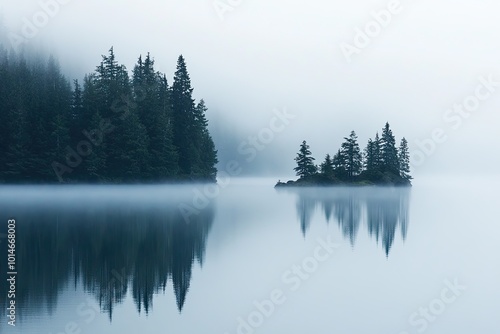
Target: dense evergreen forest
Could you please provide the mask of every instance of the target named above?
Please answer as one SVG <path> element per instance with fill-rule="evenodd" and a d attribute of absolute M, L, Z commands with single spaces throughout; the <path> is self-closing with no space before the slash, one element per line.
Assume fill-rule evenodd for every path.
<path fill-rule="evenodd" d="M 408 144 L 407 140 L 403 137 L 398 148 L 389 123 L 386 123 L 382 130 L 381 138 L 377 132 L 374 139 L 369 139 L 366 147 L 362 153 L 359 145 L 355 131 L 351 131 L 349 136 L 345 137 L 340 149 L 332 157 L 329 153 L 318 167 L 314 162 L 315 160 L 306 141 L 302 142 L 296 158 L 297 165 L 294 169 L 299 178 L 296 182 L 290 181 L 286 183 L 278 182 L 277 186 L 294 185 L 315 185 L 348 184 L 368 185 L 373 184 L 396 185 L 411 185 L 410 165 Z"/>
<path fill-rule="evenodd" d="M 196 102 L 192 96 L 193 90 L 183 55 L 179 56 L 172 86 L 167 83 L 166 75 L 155 70 L 153 58 L 149 54 L 144 58 L 140 56 L 130 76 L 125 66 L 118 63 L 112 47 L 93 73 L 86 75 L 82 83 L 76 80 L 72 84 L 62 74 L 56 61 L 52 58 L 47 61 L 27 61 L 23 56 L 0 50 L 0 153 L 0 183 L 115 183 L 156 182 L 180 180 L 215 181 L 216 175 L 217 152 L 207 127 L 206 106 L 203 100 Z"/>

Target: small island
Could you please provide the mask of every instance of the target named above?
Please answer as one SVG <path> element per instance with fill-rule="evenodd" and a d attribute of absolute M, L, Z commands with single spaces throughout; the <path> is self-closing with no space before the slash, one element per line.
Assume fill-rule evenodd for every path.
<path fill-rule="evenodd" d="M 403 137 L 398 148 L 389 123 L 386 123 L 379 138 L 378 132 L 373 139 L 369 139 L 365 150 L 361 152 L 355 131 L 351 131 L 349 137 L 345 137 L 341 147 L 333 157 L 328 153 L 323 162 L 318 166 L 314 164 L 315 159 L 312 155 L 310 148 L 305 139 L 300 146 L 300 149 L 295 159 L 297 166 L 293 169 L 299 177 L 296 181 L 278 182 L 275 187 L 318 186 L 344 185 L 353 186 L 383 185 L 388 186 L 411 186 L 411 182 L 408 141 Z"/>

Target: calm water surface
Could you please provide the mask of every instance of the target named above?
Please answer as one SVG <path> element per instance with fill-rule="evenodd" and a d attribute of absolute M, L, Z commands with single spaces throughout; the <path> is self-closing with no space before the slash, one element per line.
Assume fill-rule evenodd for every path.
<path fill-rule="evenodd" d="M 379 188 L 322 188 L 274 190 L 272 182 L 261 180 L 235 180 L 214 196 L 213 189 L 200 186 L 0 187 L 1 233 L 6 233 L 7 219 L 16 218 L 17 271 L 16 294 L 16 327 L 7 326 L 6 307 L 7 279 L 0 282 L 0 300 L 3 309 L 0 333 L 229 333 L 395 333 L 500 333 L 498 317 L 500 309 L 500 255 L 498 207 L 498 180 L 434 180 L 418 183 L 411 189 Z M 1 238 L 2 278 L 6 274 L 7 243 Z"/>

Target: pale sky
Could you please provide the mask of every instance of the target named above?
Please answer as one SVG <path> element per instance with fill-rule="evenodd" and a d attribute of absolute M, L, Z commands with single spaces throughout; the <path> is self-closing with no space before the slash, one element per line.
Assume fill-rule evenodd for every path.
<path fill-rule="evenodd" d="M 92 0 L 0 0 L 0 11 L 7 31 L 23 36 L 27 32 L 32 34 L 26 43 L 28 47 L 52 53 L 58 58 L 69 79 L 80 79 L 99 64 L 101 56 L 113 45 L 118 59 L 131 70 L 139 55 L 151 52 L 158 70 L 166 73 L 171 84 L 177 58 L 181 53 L 185 56 L 197 99 L 205 98 L 210 124 L 222 162 L 235 158 L 244 168 L 244 173 L 265 173 L 275 176 L 293 176 L 294 157 L 302 140 L 307 140 L 318 163 L 329 153 L 335 153 L 344 137 L 353 129 L 358 133 L 361 148 L 388 120 L 398 141 L 404 136 L 408 139 L 415 163 L 414 174 L 496 173 L 500 164 L 498 134 L 500 123 L 500 78 L 500 19 L 500 2 L 491 0 L 418 0 L 385 1 L 377 0 L 312 0 L 307 2 L 291 0 L 148 0 L 144 1 Z M 438 141 L 433 152 L 426 154 L 416 143 L 431 138 L 436 128 Z M 283 127 L 275 120 L 273 111 L 285 109 L 296 117 Z M 264 135 L 254 159 L 248 137 Z M 348 61 L 340 48 L 348 44 L 357 49 Z M 446 111 L 465 102 L 471 111 Z M 26 27 L 37 20 L 40 27 L 33 30 Z M 359 32 L 366 29 L 372 37 L 359 37 Z M 271 123 L 278 130 L 269 137 Z M 377 24 L 374 13 L 381 13 Z"/>

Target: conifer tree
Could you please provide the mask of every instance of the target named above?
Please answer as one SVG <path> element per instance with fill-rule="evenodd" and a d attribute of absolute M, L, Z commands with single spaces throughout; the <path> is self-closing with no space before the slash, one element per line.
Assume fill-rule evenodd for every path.
<path fill-rule="evenodd" d="M 339 149 L 332 159 L 333 167 L 335 175 L 341 179 L 346 178 L 347 174 L 346 159 L 344 152 L 340 149 Z"/>
<path fill-rule="evenodd" d="M 118 65 L 113 49 L 111 48 L 108 56 L 103 56 L 102 63 L 98 66 L 96 75 L 98 100 L 103 109 L 102 115 L 103 119 L 110 119 L 115 129 L 112 134 L 106 137 L 105 155 L 107 168 L 106 173 L 108 178 L 115 182 L 136 182 L 141 178 L 141 174 L 146 172 L 146 168 L 148 161 L 148 153 L 147 148 L 149 140 L 144 126 L 140 121 L 133 98 L 131 83 L 128 74 L 124 65 Z"/>
<path fill-rule="evenodd" d="M 396 146 L 395 139 L 390 128 L 389 123 L 387 123 L 383 129 L 381 140 L 381 159 L 383 163 L 382 167 L 382 171 L 391 173 L 395 175 L 399 175 L 399 169 L 398 154 Z"/>
<path fill-rule="evenodd" d="M 196 135 L 195 139 L 197 142 L 196 144 L 200 152 L 198 164 L 197 168 L 202 179 L 215 181 L 217 171 L 215 166 L 218 162 L 217 155 L 217 150 L 215 149 L 215 145 L 208 130 L 208 122 L 205 115 L 207 110 L 207 108 L 203 99 L 201 99 L 195 110 L 195 129 L 194 131 Z"/>
<path fill-rule="evenodd" d="M 383 161 L 382 163 L 381 145 L 381 141 L 378 132 L 377 132 L 373 141 L 373 170 L 376 171 L 380 171 L 382 167 Z"/>
<path fill-rule="evenodd" d="M 182 55 L 178 59 L 177 67 L 172 88 L 171 98 L 173 109 L 173 142 L 179 153 L 179 167 L 181 176 L 193 179 L 207 179 L 214 180 L 216 172 L 215 166 L 217 162 L 217 153 L 212 139 L 208 132 L 208 124 L 205 114 L 207 109 L 202 99 L 196 106 L 192 94 L 193 90 L 190 80 L 185 61 Z"/>
<path fill-rule="evenodd" d="M 171 92 L 167 80 L 166 75 L 158 73 L 160 83 L 158 88 L 159 90 L 158 97 L 159 95 L 160 108 L 158 131 L 161 144 L 158 147 L 158 151 L 161 157 L 156 163 L 153 163 L 153 169 L 155 165 L 159 167 L 158 175 L 162 175 L 159 179 L 171 179 L 177 176 L 179 172 L 179 168 L 178 159 L 179 159 L 178 150 L 175 146 L 173 140 L 173 114 L 171 102 Z M 153 136 L 152 140 L 153 142 L 152 147 L 154 147 L 154 141 L 157 139 Z M 155 155 L 154 151 L 151 155 Z"/>
<path fill-rule="evenodd" d="M 408 144 L 407 140 L 403 137 L 400 144 L 399 151 L 399 173 L 401 177 L 405 180 L 411 180 L 412 178 L 410 174 L 410 162 Z"/>
<path fill-rule="evenodd" d="M 167 80 L 162 74 L 155 71 L 154 66 L 154 61 L 148 53 L 144 63 L 141 56 L 133 71 L 133 84 L 135 100 L 140 121 L 144 125 L 149 141 L 147 152 L 147 166 L 143 173 L 143 178 L 158 180 L 165 180 L 176 175 L 177 171 L 177 154 L 172 141 L 172 130 L 168 120 L 171 113 Z"/>
<path fill-rule="evenodd" d="M 173 130 L 173 141 L 179 152 L 179 166 L 181 175 L 191 176 L 193 171 L 193 166 L 198 158 L 198 153 L 194 144 L 191 139 L 194 135 L 192 132 L 193 128 L 192 126 L 195 122 L 194 109 L 195 111 L 195 103 L 192 97 L 193 88 L 192 87 L 184 58 L 181 54 L 178 59 L 172 90 L 173 120 L 174 125 Z"/>
<path fill-rule="evenodd" d="M 375 169 L 375 156 L 374 158 L 375 145 L 372 139 L 370 137 L 367 144 L 367 145 L 364 151 L 364 168 L 367 172 L 372 173 Z"/>
<path fill-rule="evenodd" d="M 351 179 L 356 176 L 361 172 L 362 164 L 362 157 L 359 146 L 357 142 L 357 136 L 355 131 L 351 131 L 350 136 L 344 138 L 345 142 L 342 144 L 341 148 L 343 155 L 345 159 L 345 167 L 347 172 L 347 176 Z"/>
<path fill-rule="evenodd" d="M 313 175 L 317 173 L 317 168 L 314 163 L 315 158 L 313 158 L 309 149 L 309 145 L 307 145 L 305 139 L 300 146 L 300 149 L 295 160 L 297 163 L 297 167 L 294 168 L 296 175 L 302 178 L 307 177 Z"/>
<path fill-rule="evenodd" d="M 334 172 L 333 160 L 332 159 L 329 153 L 325 156 L 325 160 L 321 163 L 320 168 L 321 173 L 325 175 L 330 177 L 333 176 Z"/>

